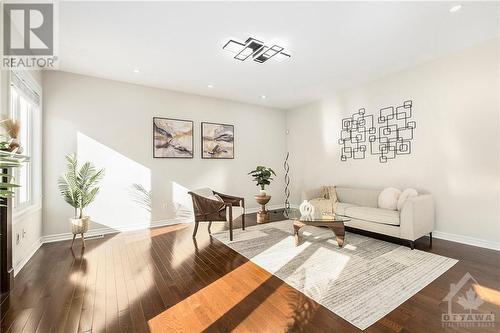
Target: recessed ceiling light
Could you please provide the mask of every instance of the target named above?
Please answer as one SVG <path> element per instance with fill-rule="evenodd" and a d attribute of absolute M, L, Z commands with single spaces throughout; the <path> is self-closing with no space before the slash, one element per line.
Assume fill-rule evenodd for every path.
<path fill-rule="evenodd" d="M 450 12 L 452 13 L 455 12 L 459 11 L 462 7 L 462 6 L 463 5 L 459 4 L 457 5 L 456 5 L 450 8 L 449 11 Z"/>
<path fill-rule="evenodd" d="M 140 70 L 138 69 L 134 69 L 133 72 L 136 73 L 140 73 Z"/>
<path fill-rule="evenodd" d="M 215 87 L 211 84 L 208 84 L 207 86 L 208 88 L 212 88 Z"/>
<path fill-rule="evenodd" d="M 261 95 L 262 100 L 263 99 L 266 99 L 268 97 L 265 95 Z"/>

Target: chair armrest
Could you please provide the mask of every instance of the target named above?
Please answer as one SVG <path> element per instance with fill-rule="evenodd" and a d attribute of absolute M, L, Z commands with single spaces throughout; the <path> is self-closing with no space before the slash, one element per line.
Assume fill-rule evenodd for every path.
<path fill-rule="evenodd" d="M 214 194 L 218 195 L 225 203 L 231 203 L 233 207 L 234 206 L 238 206 L 244 207 L 244 198 L 242 197 L 233 196 L 226 194 L 214 191 Z"/>
<path fill-rule="evenodd" d="M 435 217 L 434 202 L 431 194 L 424 194 L 409 199 L 404 203 L 400 213 L 400 218 L 401 238 L 411 240 L 413 241 L 433 231 L 435 227 Z"/>
<path fill-rule="evenodd" d="M 313 188 L 315 189 L 304 190 L 302 193 L 302 200 L 309 200 L 323 197 L 323 192 L 322 188 Z"/>

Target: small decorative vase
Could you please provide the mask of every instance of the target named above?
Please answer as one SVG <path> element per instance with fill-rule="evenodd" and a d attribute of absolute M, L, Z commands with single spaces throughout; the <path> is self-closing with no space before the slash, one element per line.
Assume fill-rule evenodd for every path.
<path fill-rule="evenodd" d="M 260 193 L 261 196 L 266 196 L 266 191 L 261 189 L 259 193 Z"/>
<path fill-rule="evenodd" d="M 306 200 L 304 200 L 299 207 L 300 212 L 302 216 L 306 216 L 314 214 L 314 206 Z"/>

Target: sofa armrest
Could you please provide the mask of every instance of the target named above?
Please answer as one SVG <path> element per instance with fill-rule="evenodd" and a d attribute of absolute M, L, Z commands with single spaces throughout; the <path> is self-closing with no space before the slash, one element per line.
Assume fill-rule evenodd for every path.
<path fill-rule="evenodd" d="M 434 216 L 435 218 L 434 202 L 431 194 L 425 194 L 410 198 L 404 203 L 400 213 L 400 226 L 401 238 L 413 241 L 423 236 L 428 234 L 434 230 L 435 225 Z"/>
<path fill-rule="evenodd" d="M 323 197 L 323 192 L 322 188 L 313 188 L 315 189 L 304 190 L 302 193 L 302 201 L 305 200 L 310 200 Z"/>

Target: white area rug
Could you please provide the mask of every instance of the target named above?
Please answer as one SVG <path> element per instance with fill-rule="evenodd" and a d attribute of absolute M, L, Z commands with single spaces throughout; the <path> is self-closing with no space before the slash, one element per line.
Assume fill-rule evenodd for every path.
<path fill-rule="evenodd" d="M 344 248 L 338 247 L 332 232 L 327 229 L 307 226 L 301 229 L 300 234 L 301 243 L 296 247 L 294 243 L 292 221 L 281 221 L 249 227 L 244 231 L 240 229 L 234 231 L 234 241 L 230 243 L 227 231 L 215 234 L 213 236 L 258 265 L 360 329 L 365 329 L 392 311 L 454 265 L 457 260 L 417 250 L 352 233 L 346 233 Z"/>

